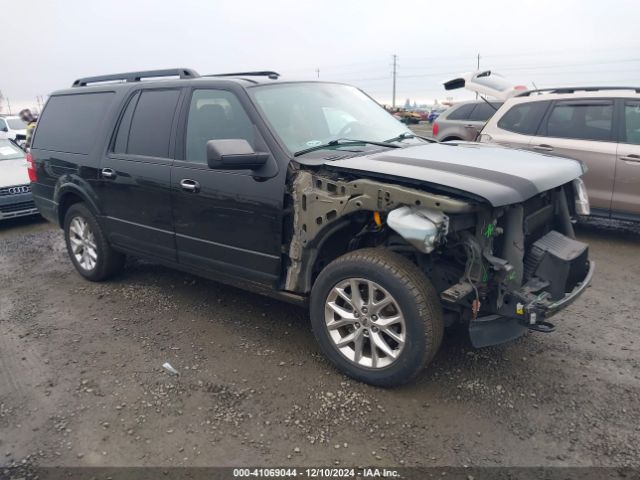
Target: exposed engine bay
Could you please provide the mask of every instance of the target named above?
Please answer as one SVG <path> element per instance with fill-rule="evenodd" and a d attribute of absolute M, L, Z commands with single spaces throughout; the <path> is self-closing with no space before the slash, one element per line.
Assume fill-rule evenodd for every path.
<path fill-rule="evenodd" d="M 494 207 L 473 197 L 447 195 L 373 179 L 354 179 L 352 175 L 333 172 L 318 172 L 301 169 L 293 173 L 290 194 L 291 215 L 285 290 L 298 293 L 309 293 L 315 274 L 324 264 L 347 251 L 366 246 L 391 249 L 408 257 L 421 268 L 439 293 L 448 323 L 468 322 L 473 343 L 477 346 L 491 345 L 516 338 L 528 328 L 541 331 L 553 331 L 553 326 L 545 320 L 580 293 L 590 280 L 594 265 L 588 261 L 588 246 L 575 239 L 572 221 L 580 189 L 570 182 L 539 194 L 519 204 Z"/>

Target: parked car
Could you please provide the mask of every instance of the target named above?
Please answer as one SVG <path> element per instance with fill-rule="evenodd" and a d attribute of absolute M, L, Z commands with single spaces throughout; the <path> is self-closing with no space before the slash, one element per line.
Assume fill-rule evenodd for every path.
<path fill-rule="evenodd" d="M 583 178 L 591 201 L 591 215 L 626 220 L 640 221 L 640 88 L 608 88 L 588 87 L 584 88 L 565 88 L 530 91 L 506 101 L 502 108 L 492 117 L 482 131 L 480 141 L 487 143 L 494 143 L 577 159 L 585 163 L 588 169 Z"/>
<path fill-rule="evenodd" d="M 479 100 L 474 101 L 461 102 L 451 107 L 442 113 L 433 124 L 433 136 L 439 141 L 475 141 L 480 131 L 487 121 L 498 109 L 502 104 L 502 102 Z"/>
<path fill-rule="evenodd" d="M 583 172 L 581 162 L 489 145 L 459 146 L 418 138 L 358 88 L 338 83 L 279 81 L 276 72 L 249 72 L 202 77 L 188 68 L 101 76 L 76 80 L 71 88 L 51 94 L 38 123 L 28 161 L 35 201 L 43 215 L 63 228 L 70 260 L 82 277 L 101 282 L 122 269 L 125 255 L 144 256 L 162 264 L 309 307 L 312 329 L 324 353 L 340 370 L 359 380 L 386 387 L 415 377 L 439 350 L 445 325 L 463 322 L 477 347 L 516 339 L 528 329 L 549 332 L 554 329 L 547 319 L 584 293 L 595 268 L 588 258 L 588 246 L 574 238 L 572 216 L 588 207 L 578 179 Z"/>
<path fill-rule="evenodd" d="M 427 110 L 419 109 L 414 111 L 419 115 L 420 118 L 420 121 L 428 121 L 428 117 L 430 112 Z"/>
<path fill-rule="evenodd" d="M 0 139 L 11 139 L 17 142 L 23 142 L 26 138 L 26 125 L 24 121 L 17 116 L 0 116 Z"/>
<path fill-rule="evenodd" d="M 25 152 L 10 140 L 4 139 L 0 139 L 0 221 L 6 219 L 37 214 L 39 214 L 33 202 L 29 177 L 27 171 L 27 164 L 25 160 Z"/>
<path fill-rule="evenodd" d="M 403 110 L 399 112 L 399 115 L 402 122 L 406 124 L 419 124 L 422 118 L 420 114 L 416 112 Z"/>

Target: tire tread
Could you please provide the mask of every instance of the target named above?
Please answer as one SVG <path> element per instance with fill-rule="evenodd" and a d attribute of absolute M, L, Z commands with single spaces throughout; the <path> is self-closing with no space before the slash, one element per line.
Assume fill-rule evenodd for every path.
<path fill-rule="evenodd" d="M 412 373 L 400 382 L 389 381 L 375 383 L 382 386 L 389 386 L 410 381 L 418 375 L 433 358 L 441 345 L 444 333 L 444 324 L 442 310 L 439 297 L 435 289 L 429 280 L 419 267 L 401 255 L 383 248 L 368 248 L 353 251 L 343 255 L 329 264 L 325 269 L 334 268 L 351 262 L 368 263 L 386 272 L 397 279 L 406 289 L 414 300 L 423 323 L 426 343 L 422 360 Z"/>

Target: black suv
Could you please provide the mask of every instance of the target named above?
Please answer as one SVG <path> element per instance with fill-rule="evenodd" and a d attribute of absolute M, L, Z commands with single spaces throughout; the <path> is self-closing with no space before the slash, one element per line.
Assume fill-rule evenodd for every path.
<path fill-rule="evenodd" d="M 341 370 L 362 381 L 387 386 L 409 380 L 437 353 L 445 326 L 458 321 L 466 324 L 476 347 L 515 339 L 528 329 L 549 332 L 554 328 L 546 319 L 583 293 L 593 272 L 586 245 L 575 240 L 571 217 L 589 207 L 580 179 L 584 168 L 576 161 L 479 144 L 441 144 L 415 136 L 362 91 L 347 85 L 325 82 L 282 82 L 274 71 L 202 76 L 189 69 L 174 69 L 78 79 L 71 88 L 51 94 L 38 124 L 28 161 L 34 199 L 42 215 L 63 227 L 69 255 L 79 274 L 92 281 L 104 280 L 122 269 L 126 254 L 146 257 L 170 266 L 310 307 L 313 330 L 323 351 Z"/>

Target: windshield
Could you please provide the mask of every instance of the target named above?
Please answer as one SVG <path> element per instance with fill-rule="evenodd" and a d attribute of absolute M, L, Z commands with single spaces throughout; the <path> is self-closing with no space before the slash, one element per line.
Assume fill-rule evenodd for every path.
<path fill-rule="evenodd" d="M 374 101 L 357 88 L 347 85 L 309 82 L 274 85 L 262 85 L 248 89 L 279 137 L 291 152 L 295 152 L 326 144 L 331 141 L 343 138 L 382 142 L 411 133 L 406 126 L 393 117 Z"/>
<path fill-rule="evenodd" d="M 0 161 L 5 160 L 25 158 L 25 152 L 20 149 L 7 140 L 0 139 Z"/>
<path fill-rule="evenodd" d="M 6 120 L 11 130 L 21 130 L 26 129 L 26 124 L 19 118 L 7 118 Z"/>

